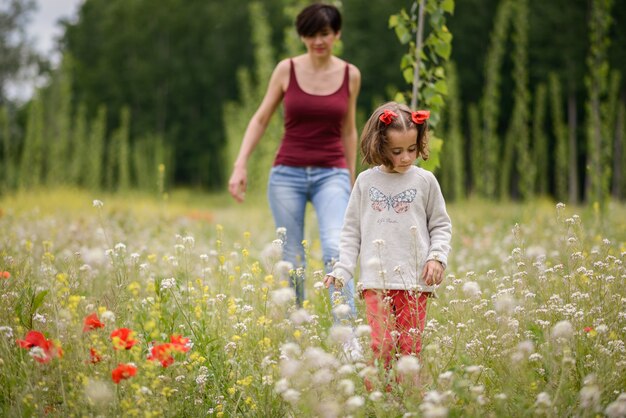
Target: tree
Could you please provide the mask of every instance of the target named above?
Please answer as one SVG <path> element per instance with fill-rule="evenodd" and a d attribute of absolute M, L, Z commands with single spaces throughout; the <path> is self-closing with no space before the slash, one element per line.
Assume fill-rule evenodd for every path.
<path fill-rule="evenodd" d="M 0 105 L 6 104 L 8 100 L 7 95 L 7 85 L 18 80 L 23 69 L 34 61 L 36 57 L 28 43 L 25 31 L 25 26 L 36 5 L 34 0 L 0 0 Z"/>

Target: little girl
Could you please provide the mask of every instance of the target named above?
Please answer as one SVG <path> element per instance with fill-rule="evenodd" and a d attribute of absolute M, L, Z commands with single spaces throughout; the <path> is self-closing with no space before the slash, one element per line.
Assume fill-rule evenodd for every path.
<path fill-rule="evenodd" d="M 333 271 L 325 277 L 325 286 L 333 284 L 337 287 L 353 279 L 359 258 L 360 276 L 358 281 L 366 306 L 366 317 L 371 330 L 371 347 L 377 359 L 384 361 L 385 367 L 389 369 L 393 351 L 405 355 L 419 355 L 421 348 L 421 334 L 424 328 L 428 297 L 442 281 L 450 249 L 451 223 L 439 185 L 433 173 L 413 165 L 418 157 L 428 158 L 427 111 L 411 111 L 406 105 L 390 102 L 376 109 L 365 125 L 361 138 L 361 148 L 364 162 L 373 167 L 363 172 L 358 176 L 351 194 L 341 235 L 339 261 L 335 263 Z"/>

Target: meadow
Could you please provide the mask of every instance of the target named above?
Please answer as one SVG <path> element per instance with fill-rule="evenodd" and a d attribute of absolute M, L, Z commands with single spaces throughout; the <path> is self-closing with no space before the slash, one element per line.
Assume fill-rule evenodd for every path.
<path fill-rule="evenodd" d="M 289 273 L 279 261 L 281 242 L 262 196 L 236 206 L 227 195 L 205 195 L 179 189 L 165 198 L 129 194 L 97 196 L 84 191 L 61 189 L 0 196 L 0 416 L 210 416 L 431 417 L 626 416 L 626 205 L 612 203 L 603 211 L 596 207 L 576 207 L 540 200 L 529 203 L 466 201 L 448 205 L 453 224 L 453 246 L 446 278 L 430 302 L 421 357 L 401 357 L 389 373 L 371 362 L 367 328 L 359 300 L 360 320 L 334 323 L 331 308 L 340 316 L 342 305 L 331 307 L 327 291 L 321 287 L 322 267 L 314 213 L 309 213 L 306 244 L 309 261 L 306 271 L 307 301 L 297 309 L 286 280 Z M 364 357 L 345 355 L 342 344 L 354 335 L 362 342 Z M 364 377 L 375 383 L 373 391 L 365 390 Z"/>

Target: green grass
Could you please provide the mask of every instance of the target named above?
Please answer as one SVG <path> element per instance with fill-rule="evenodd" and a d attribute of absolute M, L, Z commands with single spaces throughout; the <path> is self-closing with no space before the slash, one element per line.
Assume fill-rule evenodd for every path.
<path fill-rule="evenodd" d="M 306 272 L 307 300 L 302 310 L 281 301 L 282 279 L 272 241 L 276 238 L 272 219 L 263 196 L 257 196 L 240 205 L 224 194 L 207 195 L 191 190 L 178 190 L 163 198 L 143 194 L 99 195 L 73 189 L 56 189 L 0 197 L 0 271 L 11 275 L 0 279 L 0 415 L 7 416 L 318 416 L 444 416 L 555 416 L 594 416 L 626 406 L 615 399 L 626 390 L 626 270 L 626 206 L 613 203 L 604 214 L 585 207 L 556 208 L 555 202 L 539 201 L 525 204 L 470 201 L 448 205 L 453 224 L 453 247 L 446 279 L 430 303 L 421 359 L 420 385 L 401 384 L 379 369 L 343 358 L 336 336 L 345 330 L 333 326 L 327 294 L 314 286 L 321 278 L 321 253 L 313 210 L 307 214 L 307 249 L 310 261 Z M 180 335 L 193 343 L 188 352 L 172 351 L 174 362 L 166 367 L 148 358 L 151 347 L 169 342 L 172 335 Z M 30 329 L 42 332 L 51 344 L 46 364 L 36 361 L 37 349 L 25 349 L 16 344 Z M 119 327 L 134 330 L 137 344 L 127 350 L 116 350 L 109 334 Z M 135 364 L 137 374 L 114 384 L 111 373 L 119 364 Z M 83 319 L 95 311 L 105 327 L 83 332 Z M 366 373 L 379 383 L 377 392 L 367 392 L 362 382 Z M 99 354 L 100 362 L 91 363 L 90 348 Z M 360 337 L 369 357 L 367 333 Z M 105 202 L 102 208 L 92 206 L 95 199 Z"/>

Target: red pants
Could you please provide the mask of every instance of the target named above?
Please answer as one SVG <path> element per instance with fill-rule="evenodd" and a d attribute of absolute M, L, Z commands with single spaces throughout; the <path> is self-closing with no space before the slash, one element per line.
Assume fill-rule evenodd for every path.
<path fill-rule="evenodd" d="M 421 337 L 425 324 L 428 294 L 404 290 L 383 290 L 367 289 L 362 292 L 366 305 L 366 314 L 368 323 L 371 328 L 371 347 L 376 357 L 384 360 L 386 369 L 390 367 L 394 347 L 398 353 L 405 355 L 413 354 L 418 355 L 421 351 Z"/>

